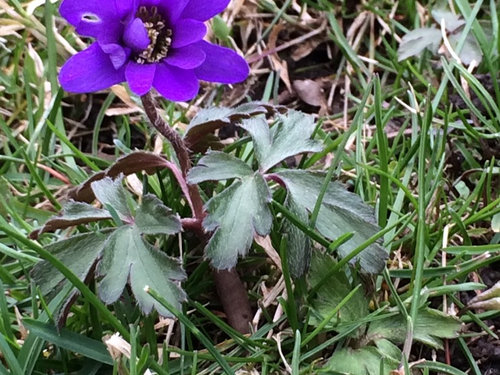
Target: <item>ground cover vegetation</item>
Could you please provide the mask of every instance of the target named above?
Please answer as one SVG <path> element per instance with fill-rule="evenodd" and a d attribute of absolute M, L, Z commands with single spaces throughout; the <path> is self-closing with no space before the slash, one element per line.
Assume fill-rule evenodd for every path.
<path fill-rule="evenodd" d="M 362 374 L 499 374 L 500 256 L 500 143 L 499 22 L 496 1 L 398 1 L 256 0 L 80 2 L 0 0 L 0 374 Z"/>

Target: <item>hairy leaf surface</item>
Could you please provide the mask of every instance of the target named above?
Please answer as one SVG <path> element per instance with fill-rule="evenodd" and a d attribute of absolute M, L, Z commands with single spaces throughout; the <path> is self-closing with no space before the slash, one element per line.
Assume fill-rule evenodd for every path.
<path fill-rule="evenodd" d="M 424 49 L 428 49 L 434 54 L 440 46 L 442 38 L 440 29 L 430 27 L 432 28 L 418 28 L 409 32 L 403 36 L 402 40 L 397 52 L 398 54 L 398 61 L 404 60 L 410 57 L 419 55 Z"/>
<path fill-rule="evenodd" d="M 70 201 L 64 205 L 62 214 L 49 219 L 43 226 L 43 227 L 34 231 L 30 235 L 30 237 L 35 239 L 40 235 L 46 232 L 51 232 L 58 229 L 62 229 L 77 225 L 103 220 L 110 219 L 112 218 L 108 211 L 100 209 L 86 203 L 80 202 Z"/>
<path fill-rule="evenodd" d="M 127 200 L 127 195 L 126 191 L 123 187 L 122 178 L 118 178 L 114 180 L 108 177 L 106 177 L 100 180 L 92 182 L 91 187 L 96 197 L 104 206 L 108 205 L 114 209 L 122 219 L 129 221 L 132 216 Z"/>
<path fill-rule="evenodd" d="M 244 121 L 241 127 L 248 131 L 252 137 L 254 145 L 256 157 L 259 162 L 260 170 L 264 172 L 289 157 L 306 152 L 319 152 L 322 148 L 320 143 L 310 138 L 315 128 L 314 120 L 312 116 L 296 111 L 290 111 L 285 115 L 279 116 L 279 122 L 270 128 L 266 120 L 262 117 L 254 118 Z"/>
<path fill-rule="evenodd" d="M 97 275 L 103 277 L 98 286 L 98 294 L 105 303 L 115 302 L 121 295 L 126 284 L 129 283 L 142 311 L 147 314 L 154 308 L 161 314 L 170 318 L 171 314 L 144 291 L 144 287 L 148 285 L 155 289 L 172 304 L 178 306 L 185 296 L 178 282 L 186 277 L 178 261 L 169 257 L 147 242 L 143 235 L 156 234 L 172 235 L 182 230 L 180 219 L 155 196 L 146 194 L 133 214 L 128 205 L 129 193 L 123 188 L 121 178 L 114 180 L 106 177 L 92 183 L 93 192 L 107 208 L 111 208 L 126 220 L 126 224 L 116 228 L 108 228 L 96 233 L 88 233 L 71 237 L 48 246 L 51 252 L 83 281 L 90 277 L 97 264 Z M 47 294 L 61 286 L 65 279 L 50 263 L 43 261 L 34 266 L 32 275 L 40 286 L 43 293 Z M 86 215 L 89 217 L 108 218 L 112 216 L 108 209 L 97 210 L 87 204 L 73 203 L 70 217 L 79 220 Z"/>
<path fill-rule="evenodd" d="M 384 372 L 382 375 L 390 375 L 391 371 L 397 369 L 401 356 L 399 349 L 388 341 L 385 346 L 366 346 L 361 348 L 355 349 L 347 347 L 335 351 L 328 363 L 320 372 L 320 374 L 333 374 L 368 375 L 381 375 L 380 371 L 380 365 L 382 361 L 384 365 Z"/>
<path fill-rule="evenodd" d="M 288 264 L 291 275 L 295 278 L 299 278 L 305 274 L 309 267 L 311 256 L 311 246 L 309 237 L 301 230 L 287 220 L 285 220 L 283 226 L 283 232 L 286 234 L 287 238 Z M 290 194 L 286 199 L 286 207 L 299 219 L 303 222 L 308 222 L 308 214 L 306 209 L 295 201 L 293 197 Z"/>
<path fill-rule="evenodd" d="M 462 49 L 459 54 L 460 59 L 464 65 L 470 65 L 474 61 L 479 64 L 482 60 L 483 54 L 480 46 L 473 34 L 469 33 L 466 38 Z M 452 45 L 452 48 L 456 48 L 462 35 L 458 34 L 451 34 L 449 37 L 450 44 Z"/>
<path fill-rule="evenodd" d="M 340 270 L 329 277 L 327 282 L 320 287 L 312 303 L 313 313 L 311 322 L 314 326 L 318 324 L 329 315 L 332 310 L 348 295 L 355 286 L 348 279 L 344 270 Z M 333 326 L 339 323 L 344 323 L 355 322 L 365 317 L 368 313 L 368 301 L 364 295 L 363 289 L 361 287 L 340 310 L 338 314 L 329 322 Z M 335 260 L 330 256 L 319 252 L 315 252 L 312 258 L 309 278 L 311 285 L 315 285 L 323 279 L 336 264 Z"/>
<path fill-rule="evenodd" d="M 414 325 L 414 339 L 437 349 L 443 349 L 442 338 L 456 338 L 461 326 L 461 322 L 457 319 L 449 315 L 446 315 L 438 310 L 427 308 L 423 308 L 418 313 L 416 321 Z M 388 339 L 398 344 L 402 344 L 406 336 L 407 326 L 406 319 L 401 315 L 397 315 L 389 318 L 373 321 L 370 325 L 367 335 L 373 340 L 384 338 Z"/>
<path fill-rule="evenodd" d="M 221 152 L 211 152 L 200 159 L 197 166 L 191 169 L 188 176 L 188 183 L 195 184 L 205 181 L 214 180 L 225 180 L 235 178 L 241 178 L 252 175 L 254 173 L 250 166 L 234 156 Z"/>
<path fill-rule="evenodd" d="M 109 233 L 96 233 L 92 232 L 74 236 L 48 245 L 46 249 L 58 258 L 69 269 L 82 280 L 85 280 L 103 250 L 108 239 Z M 35 265 L 32 271 L 32 276 L 39 286 L 43 294 L 50 294 L 60 287 L 65 280 L 64 275 L 57 270 L 48 261 L 44 260 Z"/>
<path fill-rule="evenodd" d="M 234 108 L 214 107 L 201 110 L 198 113 L 192 120 L 187 128 L 184 140 L 191 146 L 197 143 L 206 135 L 224 126 L 237 123 L 243 119 L 247 119 L 257 115 L 274 113 L 276 111 L 281 111 L 285 109 L 282 107 L 276 107 L 263 102 L 251 102 L 242 104 Z"/>
<path fill-rule="evenodd" d="M 171 317 L 171 313 L 159 304 L 148 294 L 144 290 L 144 286 L 150 286 L 170 302 L 180 309 L 180 301 L 186 297 L 176 282 L 184 279 L 185 275 L 178 262 L 153 247 L 143 239 L 138 228 L 134 226 L 123 226 L 116 230 L 111 236 L 104 252 L 102 260 L 99 265 L 99 274 L 105 276 L 98 285 L 100 299 L 109 304 L 116 301 L 121 295 L 125 286 L 129 280 L 133 292 L 143 312 L 147 314 L 154 308 L 162 315 Z"/>
<path fill-rule="evenodd" d="M 142 234 L 160 234 L 171 235 L 180 232 L 182 228 L 179 218 L 171 212 L 173 211 L 165 206 L 161 200 L 155 196 L 150 194 L 148 194 L 143 197 L 142 204 L 137 208 L 135 216 L 135 225 Z"/>
<path fill-rule="evenodd" d="M 445 22 L 445 26 L 447 31 L 452 32 L 466 24 L 465 20 L 461 19 L 460 16 L 452 12 L 448 9 L 443 7 L 444 8 L 436 8 L 431 11 L 431 15 L 440 26 L 443 19 Z"/>
<path fill-rule="evenodd" d="M 252 176 L 247 176 L 235 182 L 228 188 L 208 201 L 206 207 L 209 213 L 202 224 L 207 231 L 215 231 L 212 236 L 206 248 L 206 256 L 210 259 L 213 266 L 218 269 L 229 269 L 235 266 L 239 255 L 245 255 L 250 247 L 256 233 L 262 236 L 267 235 L 270 231 L 272 223 L 272 216 L 268 204 L 271 198 L 269 189 L 265 180 L 259 173 Z"/>
<path fill-rule="evenodd" d="M 348 191 L 340 184 L 335 182 L 330 182 L 322 203 L 316 223 L 316 227 L 321 234 L 333 241 L 346 233 L 353 232 L 353 237 L 348 241 L 339 247 L 339 252 L 342 257 L 346 256 L 380 230 L 376 222 L 373 209 L 362 201 L 359 196 Z M 275 174 L 284 182 L 289 193 L 297 203 L 309 211 L 313 211 L 324 180 L 324 174 L 298 170 L 283 170 Z M 354 261 L 359 261 L 361 268 L 367 273 L 379 273 L 385 265 L 385 261 L 388 255 L 386 251 L 381 245 L 380 240 L 368 246 Z"/>

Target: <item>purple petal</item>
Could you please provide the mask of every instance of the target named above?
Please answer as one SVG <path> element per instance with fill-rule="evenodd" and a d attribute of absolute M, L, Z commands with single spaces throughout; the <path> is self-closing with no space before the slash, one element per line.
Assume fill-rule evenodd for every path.
<path fill-rule="evenodd" d="M 90 0 L 86 1 L 76 0 L 63 0 L 63 1 L 59 9 L 61 15 L 71 24 L 76 27 L 82 21 L 82 17 L 86 16 L 90 19 L 95 17 L 96 21 L 100 20 L 103 21 L 115 17 L 116 9 L 114 1 L 111 2 L 107 1 L 103 2 L 99 0 Z"/>
<path fill-rule="evenodd" d="M 158 5 L 161 10 L 163 15 L 168 19 L 170 25 L 173 25 L 178 19 L 183 11 L 189 0 L 157 0 Z M 153 0 L 141 0 L 141 3 L 147 3 Z"/>
<path fill-rule="evenodd" d="M 173 101 L 188 101 L 195 97 L 199 89 L 199 83 L 196 76 L 192 70 L 186 70 L 164 64 L 158 64 L 155 76 L 153 83 L 153 87 L 165 98 Z"/>
<path fill-rule="evenodd" d="M 85 50 L 80 52 L 69 59 L 62 68 L 59 75 L 59 80 L 62 87 L 67 91 L 75 93 L 85 93 L 102 90 L 125 80 L 124 72 L 125 68 L 115 69 L 108 55 L 102 51 L 98 43 L 94 43 Z"/>
<path fill-rule="evenodd" d="M 201 47 L 206 54 L 206 58 L 203 64 L 195 69 L 196 76 L 200 79 L 211 82 L 226 83 L 235 83 L 240 82 L 246 79 L 249 73 L 249 68 L 247 63 L 244 58 L 231 49 L 214 45 L 205 41 L 202 41 L 196 44 L 196 45 Z"/>
<path fill-rule="evenodd" d="M 175 66 L 184 69 L 193 69 L 201 65 L 205 61 L 206 55 L 204 51 L 200 47 L 196 45 L 190 45 L 183 47 L 169 50 L 167 58 L 164 60 L 167 64 Z"/>
<path fill-rule="evenodd" d="M 155 75 L 157 64 L 140 64 L 133 62 L 129 62 L 126 68 L 125 73 L 126 78 L 131 90 L 136 94 L 141 96 L 147 93 L 151 89 Z"/>
<path fill-rule="evenodd" d="M 205 24 L 202 22 L 190 19 L 179 19 L 172 27 L 172 48 L 179 48 L 202 40 L 205 35 L 207 31 Z"/>
<path fill-rule="evenodd" d="M 120 31 L 121 27 L 120 20 L 114 1 L 87 0 L 83 1 L 79 0 L 64 0 L 59 9 L 61 14 L 71 25 L 75 26 L 77 32 L 84 36 L 88 36 L 97 38 L 102 36 L 108 41 L 118 41 Z"/>
<path fill-rule="evenodd" d="M 104 53 L 108 54 L 109 57 L 115 69 L 121 68 L 127 61 L 129 57 L 131 52 L 129 48 L 124 48 L 118 44 L 113 43 L 107 44 L 99 43 L 100 47 Z"/>
<path fill-rule="evenodd" d="M 115 0 L 115 6 L 118 14 L 121 19 L 125 18 L 129 15 L 134 15 L 138 6 L 138 0 Z"/>
<path fill-rule="evenodd" d="M 147 48 L 150 42 L 149 36 L 145 26 L 143 22 L 140 18 L 136 18 L 126 26 L 123 37 L 125 44 L 134 50 L 139 51 L 143 50 Z"/>
<path fill-rule="evenodd" d="M 140 6 L 158 6 L 159 3 L 161 3 L 161 0 L 139 0 Z"/>
<path fill-rule="evenodd" d="M 221 12 L 226 8 L 230 1 L 231 0 L 213 0 L 209 1 L 205 0 L 190 0 L 186 7 L 184 9 L 181 16 L 184 18 L 190 18 L 195 19 L 201 21 L 205 21 L 211 18 Z"/>

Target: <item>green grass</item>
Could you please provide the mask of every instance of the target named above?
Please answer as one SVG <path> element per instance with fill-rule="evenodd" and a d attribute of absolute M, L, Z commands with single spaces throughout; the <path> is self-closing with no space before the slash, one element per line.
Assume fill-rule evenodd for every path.
<path fill-rule="evenodd" d="M 500 140 L 500 87 L 495 78 L 490 91 L 467 68 L 446 56 L 424 55 L 398 62 L 396 36 L 421 25 L 414 2 L 402 1 L 395 17 L 390 17 L 391 2 L 373 1 L 350 11 L 346 5 L 333 9 L 327 0 L 301 0 L 302 12 L 324 19 L 327 25 L 324 36 L 332 54 L 329 81 L 341 78 L 335 98 L 338 109 L 320 118 L 315 137 L 325 143 L 325 152 L 302 157 L 300 166 L 327 171 L 323 192 L 332 176 L 345 183 L 375 209 L 381 231 L 330 268 L 316 285 L 307 277 L 292 281 L 286 262 L 286 245 L 278 225 L 270 233 L 271 244 L 282 258 L 282 270 L 272 265 L 262 247 L 256 245 L 238 267 L 255 311 L 259 309 L 259 323 L 252 333 L 244 336 L 226 323 L 217 298 L 209 266 L 189 235 L 158 242 L 161 247 L 180 253 L 189 278 L 183 284 L 189 298 L 180 312 L 152 290 L 151 294 L 177 317 L 176 322 L 161 322 L 157 315 L 143 316 L 127 290 L 118 302 L 107 306 L 98 298 L 95 283 L 85 284 L 43 247 L 56 240 L 87 229 L 80 227 L 44 235 L 35 242 L 28 235 L 59 210 L 69 188 L 83 183 L 92 174 L 108 167 L 114 158 L 139 146 L 151 151 L 159 144 L 141 112 L 109 116 L 106 111 L 140 103 L 139 99 L 116 91 L 86 96 L 72 96 L 62 91 L 57 83 L 57 70 L 73 51 L 81 49 L 81 40 L 57 13 L 58 4 L 45 3 L 28 15 L 26 1 L 10 0 L 0 5 L 0 68 L 0 374 L 43 374 L 47 372 L 85 374 L 142 374 L 148 368 L 159 374 L 185 374 L 236 373 L 242 369 L 260 374 L 317 374 L 335 354 L 346 348 L 375 347 L 362 336 L 369 325 L 401 314 L 408 328 L 398 345 L 403 352 L 398 363 L 421 369 L 422 373 L 481 374 L 470 347 L 472 334 L 498 335 L 488 327 L 500 311 L 466 311 L 464 297 L 485 288 L 480 271 L 500 262 L 500 234 L 493 231 L 492 218 L 500 216 Z M 483 51 L 483 61 L 474 72 L 498 77 L 500 42 L 495 0 L 478 2 L 471 8 L 468 1 L 456 0 L 455 7 Z M 414 338 L 423 304 L 447 313 L 455 312 L 461 322 L 475 324 L 448 341 L 447 349 L 438 351 L 438 362 L 431 361 L 430 350 Z M 68 286 L 47 299 L 31 280 L 29 270 L 41 259 L 49 260 L 80 293 L 62 330 L 55 328 L 57 310 L 72 291 Z M 311 31 L 297 26 L 299 14 L 289 1 L 262 1 L 258 12 L 266 16 L 251 21 L 259 25 L 252 37 L 266 47 L 274 26 L 280 24 L 301 35 Z M 323 197 L 319 198 L 308 223 L 302 221 L 285 207 L 283 191 L 273 195 L 273 215 L 288 219 L 309 237 L 314 246 L 334 255 L 344 238 L 331 242 L 314 229 Z M 380 237 L 390 254 L 384 273 L 365 280 L 349 268 L 348 261 Z M 163 102 L 167 120 L 181 129 L 199 108 L 221 103 L 228 106 L 231 89 L 209 86 L 203 99 L 188 106 Z M 187 212 L 174 179 L 167 171 L 137 177 L 146 187 L 182 215 Z M 324 316 L 318 315 L 316 298 L 326 285 L 333 290 L 344 287 L 331 281 L 341 272 L 352 286 Z M 244 99 L 277 101 L 281 91 L 279 73 L 270 70 L 255 77 L 262 87 Z M 123 356 L 113 362 L 101 339 L 117 332 L 130 344 L 133 361 Z M 338 320 L 339 312 L 361 295 L 371 303 L 366 315 L 354 321 Z M 250 160 L 254 154 L 245 138 L 226 148 Z M 357 28 L 351 38 L 346 31 L 362 10 L 369 12 L 365 27 Z M 452 356 L 463 356 L 468 364 L 460 368 L 445 362 L 453 347 Z M 230 26 L 235 41 L 246 20 L 238 17 Z M 174 154 L 169 144 L 159 146 L 164 155 Z M 391 32 L 382 32 L 377 16 L 387 25 Z M 455 49 L 466 48 L 464 34 Z M 84 126 L 80 123 L 88 115 L 95 116 Z M 459 108 L 453 104 L 458 97 L 465 103 Z M 429 10 L 434 1 L 421 2 Z M 394 370 L 381 361 L 384 371 Z M 370 16 L 377 27 L 370 29 Z M 291 77 L 301 77 L 292 69 Z"/>

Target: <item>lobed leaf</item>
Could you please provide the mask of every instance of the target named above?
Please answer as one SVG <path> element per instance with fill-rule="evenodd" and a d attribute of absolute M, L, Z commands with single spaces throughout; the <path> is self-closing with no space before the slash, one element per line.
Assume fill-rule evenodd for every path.
<path fill-rule="evenodd" d="M 135 215 L 135 224 L 141 234 L 160 234 L 171 235 L 180 232 L 182 228 L 180 220 L 178 216 L 173 214 L 172 210 L 165 206 L 161 200 L 155 196 L 150 194 L 148 194 L 143 197 L 142 203 L 138 208 Z"/>
<path fill-rule="evenodd" d="M 293 278 L 299 278 L 305 274 L 309 268 L 311 257 L 311 245 L 309 237 L 302 231 L 294 225 L 289 220 L 285 220 L 283 226 L 283 231 L 287 237 L 288 264 L 290 272 Z M 295 201 L 290 194 L 286 199 L 285 204 L 289 211 L 293 213 L 297 218 L 304 222 L 308 222 L 308 214 L 306 209 Z"/>
<path fill-rule="evenodd" d="M 102 179 L 91 183 L 91 187 L 94 194 L 104 207 L 108 206 L 113 208 L 117 212 L 121 219 L 129 221 L 131 220 L 132 215 L 127 199 L 127 193 L 122 184 L 122 176 L 114 180 L 109 177 L 105 177 Z"/>
<path fill-rule="evenodd" d="M 142 238 L 140 231 L 136 226 L 122 226 L 111 235 L 98 268 L 99 274 L 104 276 L 98 286 L 100 298 L 106 303 L 113 303 L 120 297 L 128 280 L 132 291 L 142 310 L 147 315 L 154 308 L 163 316 L 172 317 L 171 313 L 144 291 L 144 287 L 148 285 L 159 293 L 173 305 L 180 309 L 180 301 L 185 300 L 185 294 L 176 282 L 185 279 L 185 274 L 178 262 L 153 247 Z"/>
<path fill-rule="evenodd" d="M 339 254 L 344 257 L 381 230 L 375 220 L 373 208 L 364 203 L 359 196 L 346 190 L 343 186 L 335 182 L 330 182 L 320 208 L 315 228 L 325 237 L 334 240 L 345 234 L 350 232 L 354 233 L 353 237 L 339 247 Z M 276 173 L 286 186 L 289 195 L 291 195 L 297 204 L 312 212 L 324 180 L 324 174 L 297 170 L 283 170 Z M 375 274 L 380 272 L 384 267 L 388 256 L 387 252 L 382 246 L 380 240 L 368 246 L 353 262 L 359 261 L 360 266 L 365 272 Z"/>
<path fill-rule="evenodd" d="M 482 62 L 483 54 L 480 46 L 473 34 L 469 33 L 466 38 L 463 46 L 459 54 L 459 57 L 462 63 L 466 65 L 470 65 L 474 61 L 478 63 Z M 460 38 L 460 34 L 452 34 L 448 37 L 451 45 L 454 49 L 458 44 Z"/>
<path fill-rule="evenodd" d="M 434 309 L 424 308 L 419 311 L 414 327 L 414 339 L 437 349 L 443 349 L 442 338 L 456 338 L 461 327 L 461 323 L 458 319 Z M 392 341 L 397 344 L 402 344 L 406 336 L 407 323 L 403 315 L 392 316 L 392 317 L 374 321 L 370 324 L 367 335 L 371 340 L 375 341 L 384 338 Z"/>
<path fill-rule="evenodd" d="M 144 291 L 144 286 L 149 285 L 159 292 L 171 303 L 177 306 L 186 297 L 177 282 L 185 279 L 185 274 L 178 262 L 156 249 L 144 239 L 142 235 L 155 234 L 171 235 L 182 231 L 180 219 L 154 195 L 145 195 L 134 216 L 128 206 L 128 193 L 123 187 L 121 177 L 113 180 L 107 176 L 100 180 L 92 182 L 92 188 L 97 198 L 107 207 L 113 208 L 121 217 L 126 219 L 125 224 L 116 229 L 108 229 L 100 233 L 88 233 L 57 242 L 48 247 L 58 258 L 82 280 L 87 280 L 97 265 L 98 275 L 104 277 L 99 283 L 99 297 L 108 304 L 117 300 L 128 282 L 143 312 L 147 314 L 155 308 L 160 314 L 171 317 L 170 312 L 163 307 Z M 40 286 L 43 293 L 48 294 L 61 286 L 65 279 L 50 263 L 43 261 L 34 266 L 32 275 Z M 98 214 L 106 213 L 105 219 L 111 217 L 107 211 L 95 209 L 86 203 L 72 202 L 74 208 L 82 208 L 87 217 L 79 211 L 67 216 L 81 221 L 84 216 L 88 222 Z M 65 303 L 67 309 L 73 301 L 74 293 Z"/>
<path fill-rule="evenodd" d="M 354 286 L 347 277 L 344 270 L 340 270 L 332 275 L 324 285 L 320 287 L 312 303 L 313 311 L 311 322 L 312 325 L 317 325 L 330 314 L 333 309 L 347 296 Z M 359 289 L 345 305 L 340 310 L 338 315 L 330 322 L 331 326 L 335 326 L 339 323 L 346 323 L 359 321 L 368 314 L 368 301 L 364 294 L 362 289 Z M 316 285 L 323 279 L 336 264 L 336 262 L 331 256 L 319 252 L 315 252 L 312 258 L 309 278 L 311 285 Z"/>
<path fill-rule="evenodd" d="M 320 142 L 310 139 L 315 128 L 313 116 L 297 111 L 290 110 L 286 115 L 279 116 L 279 121 L 274 126 L 270 128 L 266 120 L 262 117 L 254 118 L 244 121 L 240 126 L 244 129 L 249 132 L 253 140 L 256 157 L 259 162 L 260 170 L 264 172 L 289 157 L 306 152 L 316 152 L 321 151 L 322 147 Z"/>
<path fill-rule="evenodd" d="M 444 20 L 446 29 L 449 33 L 453 32 L 466 23 L 459 15 L 455 14 L 448 9 L 444 8 L 436 8 L 431 11 L 432 18 L 434 18 L 435 22 L 441 25 L 441 21 Z"/>
<path fill-rule="evenodd" d="M 188 127 L 184 136 L 184 141 L 190 146 L 197 144 L 203 137 L 226 125 L 237 123 L 243 119 L 247 119 L 257 115 L 266 114 L 271 114 L 277 111 L 283 111 L 284 107 L 274 106 L 264 102 L 252 102 L 242 104 L 234 108 L 216 107 L 200 110 L 197 115 L 193 118 Z"/>
<path fill-rule="evenodd" d="M 418 28 L 409 32 L 405 35 L 403 37 L 397 52 L 398 56 L 398 61 L 404 60 L 410 57 L 419 55 L 424 49 L 428 49 L 434 54 L 440 46 L 442 38 L 441 31 L 438 29 L 431 27 L 429 28 Z"/>
<path fill-rule="evenodd" d="M 245 255 L 250 247 L 256 233 L 262 236 L 266 235 L 271 231 L 272 217 L 268 204 L 271 199 L 270 192 L 266 182 L 260 173 L 252 176 L 247 176 L 235 182 L 221 193 L 210 199 L 206 205 L 208 215 L 203 222 L 204 228 L 208 231 L 215 231 L 212 236 L 205 250 L 206 256 L 210 259 L 213 266 L 218 269 L 229 269 L 235 266 L 239 255 Z"/>
<path fill-rule="evenodd" d="M 320 374 L 326 374 L 373 375 L 381 375 L 380 371 L 381 363 L 383 361 L 384 371 L 383 375 L 388 375 L 392 373 L 392 370 L 397 370 L 401 356 L 397 357 L 387 355 L 383 350 L 387 348 L 380 348 L 373 346 L 367 346 L 356 349 L 347 347 L 336 350 L 330 358 L 327 364 L 320 372 Z"/>
<path fill-rule="evenodd" d="M 199 161 L 197 166 L 191 169 L 188 175 L 187 180 L 189 184 L 197 184 L 201 182 L 212 180 L 225 180 L 235 178 L 241 178 L 252 175 L 254 173 L 250 166 L 234 156 L 221 152 L 210 152 L 203 156 Z"/>
<path fill-rule="evenodd" d="M 105 246 L 109 236 L 109 231 L 104 233 L 93 232 L 78 235 L 50 244 L 45 248 L 52 253 L 69 269 L 82 280 L 86 280 L 94 266 Z M 40 287 L 41 291 L 44 295 L 48 295 L 60 288 L 65 280 L 64 276 L 47 261 L 44 260 L 36 264 L 33 268 L 31 272 L 32 277 Z"/>
<path fill-rule="evenodd" d="M 46 232 L 52 232 L 58 229 L 64 229 L 73 226 L 102 220 L 111 219 L 111 216 L 108 211 L 97 208 L 86 203 L 80 202 L 70 201 L 64 205 L 62 214 L 49 219 L 42 227 L 32 232 L 29 236 L 33 239 L 37 239 L 38 236 Z"/>

